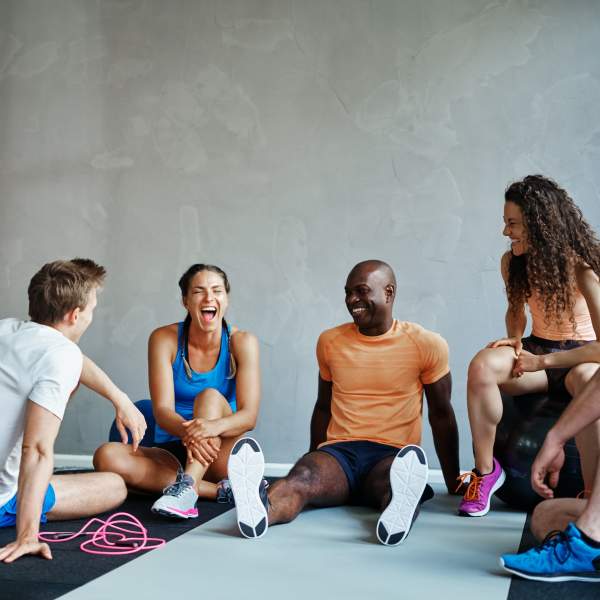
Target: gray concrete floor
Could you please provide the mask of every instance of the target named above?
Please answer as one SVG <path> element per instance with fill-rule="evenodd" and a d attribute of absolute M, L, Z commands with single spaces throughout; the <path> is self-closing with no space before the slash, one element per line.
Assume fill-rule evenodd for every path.
<path fill-rule="evenodd" d="M 287 600 L 320 598 L 352 600 L 370 597 L 463 599 L 474 594 L 486 600 L 506 600 L 511 579 L 500 572 L 497 559 L 500 553 L 517 551 L 526 514 L 506 510 L 501 503 L 494 504 L 494 509 L 487 517 L 476 519 L 459 518 L 455 513 L 459 498 L 446 496 L 439 485 L 435 485 L 436 497 L 425 505 L 409 536 L 402 546 L 385 547 L 377 543 L 374 531 L 378 513 L 357 506 L 306 511 L 291 524 L 272 527 L 264 538 L 257 540 L 242 539 L 237 532 L 233 510 L 170 542 L 165 548 L 149 553 L 64 596 L 65 600 L 97 600 L 113 597 L 166 600 L 175 597 L 194 597 L 214 600 L 238 598 L 264 600 L 283 597 Z"/>

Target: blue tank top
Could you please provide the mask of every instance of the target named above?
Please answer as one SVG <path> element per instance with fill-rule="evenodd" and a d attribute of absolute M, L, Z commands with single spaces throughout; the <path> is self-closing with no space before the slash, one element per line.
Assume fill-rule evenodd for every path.
<path fill-rule="evenodd" d="M 234 378 L 228 379 L 230 368 L 230 358 L 229 339 L 231 334 L 229 328 L 223 328 L 222 333 L 219 357 L 215 366 L 212 370 L 200 373 L 192 371 L 191 378 L 187 375 L 183 360 L 185 351 L 183 330 L 184 323 L 180 322 L 178 326 L 178 340 L 176 357 L 172 366 L 173 374 L 175 401 L 175 411 L 186 420 L 192 419 L 194 400 L 199 393 L 208 388 L 213 388 L 219 391 L 227 400 L 233 412 L 236 412 L 236 386 Z M 155 435 L 155 443 L 161 443 L 178 440 L 179 438 L 170 434 L 156 424 Z"/>

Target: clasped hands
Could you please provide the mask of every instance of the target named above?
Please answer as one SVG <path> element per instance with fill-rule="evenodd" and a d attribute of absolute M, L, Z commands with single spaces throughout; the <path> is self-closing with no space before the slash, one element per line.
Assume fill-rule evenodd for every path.
<path fill-rule="evenodd" d="M 199 462 L 203 467 L 208 467 L 217 459 L 221 445 L 218 437 L 221 433 L 218 423 L 218 419 L 213 420 L 197 417 L 182 423 L 186 433 L 181 437 L 183 443 L 186 448 L 189 462 Z"/>
<path fill-rule="evenodd" d="M 494 341 L 487 345 L 487 348 L 496 348 L 504 346 L 508 346 L 514 348 L 514 356 L 515 360 L 512 371 L 512 376 L 518 378 L 522 376 L 524 372 L 534 372 L 544 369 L 544 355 L 535 355 L 523 349 L 521 339 L 512 337 L 510 338 L 504 338 Z"/>

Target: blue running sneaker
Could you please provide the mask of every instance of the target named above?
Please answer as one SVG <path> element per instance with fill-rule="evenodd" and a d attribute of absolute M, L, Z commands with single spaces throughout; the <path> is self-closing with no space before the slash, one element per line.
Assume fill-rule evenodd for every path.
<path fill-rule="evenodd" d="M 550 533 L 541 545 L 523 553 L 503 555 L 500 559 L 501 566 L 509 572 L 527 579 L 550 582 L 574 581 L 600 582 L 600 548 L 594 548 L 590 546 L 582 539 L 580 530 L 571 522 L 564 532 L 558 531 Z"/>

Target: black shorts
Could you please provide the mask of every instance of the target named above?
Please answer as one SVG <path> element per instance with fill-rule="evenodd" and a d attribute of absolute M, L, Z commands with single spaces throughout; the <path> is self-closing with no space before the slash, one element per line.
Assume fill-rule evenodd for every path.
<path fill-rule="evenodd" d="M 336 459 L 342 468 L 348 480 L 350 495 L 354 497 L 359 495 L 361 485 L 375 465 L 385 458 L 394 457 L 401 448 L 369 441 L 350 441 L 348 442 L 340 442 L 328 444 L 319 448 L 318 451 L 328 453 Z"/>
<path fill-rule="evenodd" d="M 522 339 L 523 349 L 533 354 L 537 355 L 548 354 L 568 350 L 582 346 L 590 342 L 579 340 L 566 340 L 560 341 L 548 340 L 532 335 Z M 572 367 L 568 368 L 557 368 L 545 369 L 548 381 L 548 394 L 551 399 L 565 403 L 571 401 L 571 396 L 565 385 L 565 380 L 568 373 Z"/>
<path fill-rule="evenodd" d="M 175 440 L 162 443 L 155 443 L 154 447 L 160 448 L 167 451 L 173 455 L 179 462 L 182 468 L 185 468 L 187 460 L 187 449 L 180 440 Z"/>

